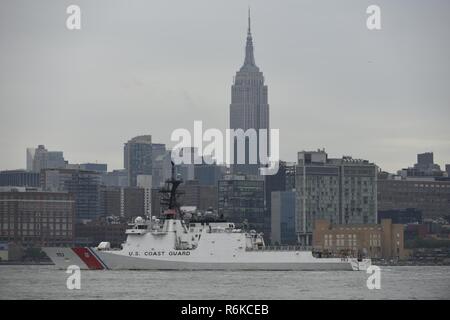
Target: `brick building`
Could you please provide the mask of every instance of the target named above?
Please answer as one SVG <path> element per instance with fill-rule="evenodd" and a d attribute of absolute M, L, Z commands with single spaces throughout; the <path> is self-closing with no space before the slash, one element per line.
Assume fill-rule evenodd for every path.
<path fill-rule="evenodd" d="M 19 243 L 25 246 L 55 246 L 64 245 L 72 243 L 74 235 L 75 201 L 74 196 L 66 192 L 19 191 L 18 189 L 12 189 L 8 192 L 0 192 L 0 242 L 12 242 Z"/>
<path fill-rule="evenodd" d="M 316 220 L 313 235 L 313 246 L 315 250 L 339 256 L 344 255 L 358 256 L 360 255 L 367 256 L 371 258 L 381 258 L 385 259 L 400 258 L 405 258 L 403 231 L 403 224 L 392 224 L 391 219 L 383 219 L 380 224 L 359 224 L 331 225 L 327 220 Z"/>

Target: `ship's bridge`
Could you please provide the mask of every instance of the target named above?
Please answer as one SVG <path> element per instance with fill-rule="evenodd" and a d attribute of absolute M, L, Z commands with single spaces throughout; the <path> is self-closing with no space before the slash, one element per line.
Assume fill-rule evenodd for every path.
<path fill-rule="evenodd" d="M 134 222 L 135 223 L 129 224 L 129 228 L 126 229 L 126 234 L 128 235 L 132 234 L 137 235 L 142 235 L 148 232 L 149 226 L 148 222 L 141 217 L 137 217 Z"/>

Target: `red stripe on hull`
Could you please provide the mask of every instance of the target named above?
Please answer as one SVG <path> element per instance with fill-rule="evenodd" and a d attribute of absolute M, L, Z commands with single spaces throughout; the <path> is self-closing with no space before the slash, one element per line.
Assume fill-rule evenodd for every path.
<path fill-rule="evenodd" d="M 94 255 L 90 253 L 88 249 L 83 247 L 79 247 L 75 248 L 71 248 L 78 256 L 88 267 L 89 269 L 94 270 L 100 270 L 104 269 L 102 265 Z"/>

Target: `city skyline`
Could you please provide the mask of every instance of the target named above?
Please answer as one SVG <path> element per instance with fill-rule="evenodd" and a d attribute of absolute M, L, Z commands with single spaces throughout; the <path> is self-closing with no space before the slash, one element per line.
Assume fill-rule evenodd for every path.
<path fill-rule="evenodd" d="M 124 143 L 134 136 L 151 134 L 155 142 L 165 143 L 170 147 L 170 132 L 180 127 L 191 128 L 194 120 L 203 120 L 208 127 L 227 128 L 230 74 L 242 60 L 247 5 L 236 1 L 218 4 L 201 1 L 190 1 L 188 10 L 180 1 L 178 10 L 168 10 L 165 4 L 149 5 L 140 1 L 132 5 L 116 4 L 106 7 L 81 1 L 83 29 L 71 34 L 64 25 L 66 3 L 49 6 L 49 2 L 26 5 L 37 10 L 19 10 L 26 3 L 18 1 L 11 7 L 7 1 L 0 15 L 3 24 L 0 47 L 4 53 L 0 59 L 2 85 L 0 99 L 0 146 L 3 151 L 0 166 L 2 170 L 25 168 L 25 149 L 43 144 L 51 150 L 61 150 L 71 163 L 95 162 L 108 163 L 110 170 L 123 168 L 122 153 Z M 379 1 L 383 14 L 383 29 L 372 33 L 365 28 L 365 2 L 340 4 L 324 1 L 319 4 L 288 2 L 286 6 L 268 3 L 251 3 L 254 40 L 259 61 L 264 68 L 270 88 L 271 127 L 280 129 L 281 160 L 295 161 L 297 152 L 325 147 L 332 156 L 350 155 L 372 161 L 384 170 L 392 172 L 413 164 L 417 153 L 434 151 L 436 162 L 443 168 L 450 158 L 448 92 L 444 87 L 448 80 L 448 56 L 450 44 L 440 30 L 447 30 L 450 22 L 443 16 L 450 4 L 438 1 L 432 7 L 416 2 L 391 3 Z M 402 6 L 408 6 L 410 16 L 404 17 Z M 309 17 L 310 12 L 315 17 L 322 12 L 323 20 Z M 424 23 L 416 24 L 418 17 Z M 25 43 L 28 51 L 22 50 Z"/>

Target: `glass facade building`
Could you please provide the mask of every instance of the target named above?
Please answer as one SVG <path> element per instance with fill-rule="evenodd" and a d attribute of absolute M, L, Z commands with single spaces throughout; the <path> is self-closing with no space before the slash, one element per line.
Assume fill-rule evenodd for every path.
<path fill-rule="evenodd" d="M 144 135 L 142 136 L 138 136 L 128 141 L 124 146 L 124 166 L 128 173 L 128 185 L 132 187 L 137 186 L 137 175 L 152 175 L 152 142 L 151 135 Z"/>
<path fill-rule="evenodd" d="M 225 179 L 218 182 L 218 214 L 228 220 L 242 226 L 243 222 L 246 220 L 249 228 L 261 232 L 264 230 L 265 225 L 264 180 L 249 179 L 244 176 L 234 176 L 226 176 Z"/>

